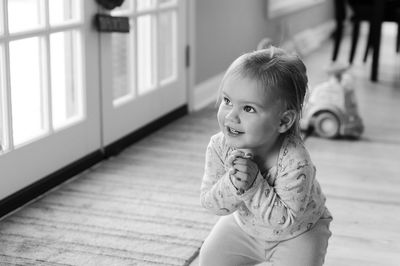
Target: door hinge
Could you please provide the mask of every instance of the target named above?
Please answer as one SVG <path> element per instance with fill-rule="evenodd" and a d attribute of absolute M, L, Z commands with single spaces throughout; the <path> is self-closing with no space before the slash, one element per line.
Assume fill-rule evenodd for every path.
<path fill-rule="evenodd" d="M 188 45 L 186 45 L 185 52 L 185 64 L 188 69 L 190 66 L 190 46 Z"/>

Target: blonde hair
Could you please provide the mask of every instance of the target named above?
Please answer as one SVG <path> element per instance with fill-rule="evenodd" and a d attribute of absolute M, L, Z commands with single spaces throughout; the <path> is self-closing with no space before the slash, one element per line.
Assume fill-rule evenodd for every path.
<path fill-rule="evenodd" d="M 300 132 L 299 122 L 302 110 L 304 100 L 308 86 L 308 79 L 306 73 L 306 67 L 300 58 L 296 55 L 287 53 L 285 50 L 272 46 L 268 48 L 244 54 L 238 58 L 230 65 L 223 78 L 220 87 L 217 103 L 221 102 L 221 94 L 222 88 L 226 79 L 234 75 L 238 75 L 246 78 L 255 79 L 265 91 L 269 95 L 274 95 L 283 103 L 286 110 L 294 110 L 297 114 L 294 124 L 286 133 L 299 134 Z"/>

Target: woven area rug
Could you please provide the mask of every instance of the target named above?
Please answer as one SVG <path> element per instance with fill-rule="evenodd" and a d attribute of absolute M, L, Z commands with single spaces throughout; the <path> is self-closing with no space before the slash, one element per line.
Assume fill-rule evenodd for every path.
<path fill-rule="evenodd" d="M 168 265 L 188 265 L 196 256 L 203 241 L 218 218 L 207 212 L 200 206 L 199 191 L 204 165 L 204 153 L 210 136 L 217 131 L 216 112 L 214 108 L 207 108 L 201 111 L 191 114 L 176 121 L 131 146 L 118 155 L 102 162 L 46 194 L 39 199 L 0 221 L 0 265 Z"/>

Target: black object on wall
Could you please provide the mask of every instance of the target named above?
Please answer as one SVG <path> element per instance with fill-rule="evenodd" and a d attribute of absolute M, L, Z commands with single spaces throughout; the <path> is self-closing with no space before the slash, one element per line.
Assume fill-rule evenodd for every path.
<path fill-rule="evenodd" d="M 125 0 L 96 0 L 97 3 L 103 7 L 109 10 L 111 10 L 122 5 L 124 1 Z"/>
<path fill-rule="evenodd" d="M 128 17 L 119 17 L 102 14 L 96 14 L 95 19 L 95 24 L 98 31 L 103 32 L 114 32 L 129 33 L 130 30 L 129 19 Z"/>

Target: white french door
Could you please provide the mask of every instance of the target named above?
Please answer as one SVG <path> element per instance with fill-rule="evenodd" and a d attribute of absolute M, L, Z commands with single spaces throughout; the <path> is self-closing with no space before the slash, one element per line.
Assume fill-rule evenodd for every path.
<path fill-rule="evenodd" d="M 107 145 L 182 105 L 187 103 L 185 71 L 185 47 L 186 43 L 185 0 L 126 0 L 122 6 L 113 10 L 110 15 L 130 17 L 130 33 L 101 33 L 101 61 L 103 121 L 103 142 Z"/>
<path fill-rule="evenodd" d="M 100 123 L 99 73 L 98 69 L 99 61 L 98 34 L 92 27 L 92 19 L 97 11 L 97 6 L 94 1 L 70 0 L 1 0 L 0 5 L 0 167 L 0 200 L 88 154 L 99 149 L 101 142 L 99 131 Z"/>
<path fill-rule="evenodd" d="M 187 103 L 185 69 L 186 0 L 126 0 L 122 6 L 112 11 L 110 15 L 130 17 L 130 33 L 98 33 L 94 27 L 93 20 L 97 13 L 108 13 L 98 6 L 95 0 L 0 0 L 0 200 L 81 158 L 102 148 L 167 113 Z"/>

